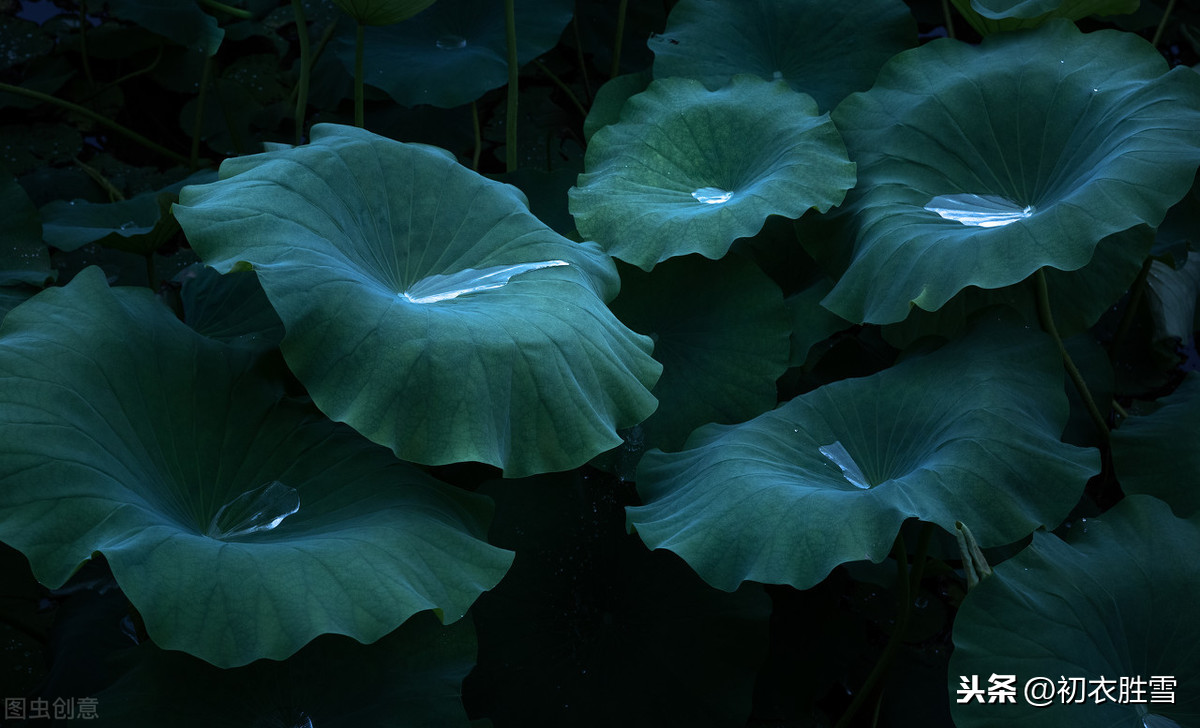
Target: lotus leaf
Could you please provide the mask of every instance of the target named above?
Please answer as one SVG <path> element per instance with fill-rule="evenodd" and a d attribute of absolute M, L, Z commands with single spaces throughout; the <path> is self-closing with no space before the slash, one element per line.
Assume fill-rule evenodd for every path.
<path fill-rule="evenodd" d="M 967 336 L 932 353 L 912 357 L 876 375 L 827 384 L 749 422 L 733 426 L 708 425 L 694 432 L 681 453 L 647 452 L 638 469 L 638 489 L 646 505 L 628 509 L 629 521 L 650 548 L 666 548 L 680 555 L 712 585 L 730 591 L 745 579 L 810 588 L 838 565 L 853 560 L 883 560 L 905 518 L 915 517 L 953 532 L 957 521 L 967 523 L 984 546 L 1002 545 L 1024 537 L 1041 525 L 1056 525 L 1076 503 L 1088 478 L 1100 471 L 1099 454 L 1058 441 L 1068 414 L 1061 365 L 1055 345 L 1042 333 L 990 319 Z"/>
<path fill-rule="evenodd" d="M 957 9 L 978 32 L 985 35 L 1002 31 L 1036 27 L 1051 18 L 1065 18 L 1069 20 L 1078 20 L 1093 15 L 1113 15 L 1131 13 L 1138 9 L 1139 0 L 952 0 Z"/>
<path fill-rule="evenodd" d="M 277 347 L 283 336 L 283 325 L 267 299 L 253 271 L 231 272 L 223 277 L 210 267 L 195 264 L 175 278 L 181 282 L 180 296 L 184 312 L 183 320 L 197 332 L 227 343 L 265 348 Z"/>
<path fill-rule="evenodd" d="M 1146 495 L 1132 495 L 1099 517 L 1077 520 L 1071 543 L 1046 533 L 1035 533 L 1032 545 L 1002 564 L 967 595 L 956 618 L 953 635 L 955 647 L 950 663 L 951 708 L 956 726 L 971 728 L 1003 724 L 1047 728 L 1070 726 L 1127 726 L 1131 728 L 1175 728 L 1192 725 L 1200 710 L 1200 667 L 1196 661 L 1197 629 L 1193 608 L 1200 598 L 1200 569 L 1194 556 L 1200 549 L 1200 522 L 1175 518 L 1164 503 Z M 1007 705 L 981 703 L 978 698 L 958 691 L 970 685 L 970 675 L 978 676 L 978 687 L 986 690 L 992 674 L 1016 676 L 1017 700 Z M 1063 689 L 1043 707 L 1024 701 L 1023 688 L 1031 678 L 1048 678 L 1053 687 Z M 1150 683 L 1152 677 L 1170 677 L 1170 685 Z"/>
<path fill-rule="evenodd" d="M 349 126 L 317 125 L 307 146 L 226 161 L 217 184 L 185 188 L 175 213 L 193 246 L 208 264 L 225 273 L 247 260 L 287 329 L 281 348 L 289 365 L 324 413 L 393 449 L 400 458 L 433 465 L 474 460 L 500 466 L 510 476 L 572 468 L 621 442 L 614 429 L 638 423 L 656 408 L 649 391 L 662 369 L 650 356 L 651 342 L 623 327 L 604 305 L 620 285 L 613 262 L 594 244 L 578 244 L 561 237 L 532 216 L 518 190 L 473 174 L 438 149 L 395 142 Z"/>
<path fill-rule="evenodd" d="M 893 55 L 917 44 L 916 24 L 904 3 L 899 0 L 861 0 L 851 3 L 830 3 L 817 0 L 681 0 L 672 10 L 664 34 L 652 36 L 649 44 L 655 55 L 653 74 L 658 79 L 676 76 L 698 79 L 713 91 L 722 87 L 738 74 L 751 74 L 767 80 L 785 80 L 793 89 L 813 96 L 822 109 L 832 109 L 847 94 L 869 88 L 881 66 Z M 853 43 L 845 42 L 852 35 Z"/>
<path fill-rule="evenodd" d="M 450 621 L 460 618 L 480 592 L 497 584 L 513 556 L 484 542 L 491 502 L 438 482 L 345 427 L 328 421 L 306 404 L 282 398 L 282 387 L 250 350 L 230 347 L 191 331 L 145 289 L 108 289 L 100 269 L 88 268 L 65 287 L 46 290 L 6 315 L 0 334 L 0 538 L 25 552 L 40 582 L 55 589 L 96 552 L 102 553 L 157 645 L 190 653 L 221 667 L 241 666 L 261 657 L 284 659 L 321 633 L 345 634 L 364 642 L 376 640 L 419 611 L 437 609 Z"/>
<path fill-rule="evenodd" d="M 116 17 L 129 21 L 163 36 L 178 44 L 203 52 L 207 56 L 212 56 L 217 52 L 226 31 L 218 26 L 217 19 L 202 11 L 195 0 L 107 0 L 108 9 Z"/>
<path fill-rule="evenodd" d="M 1112 434 L 1114 467 L 1124 492 L 1148 494 L 1167 502 L 1175 512 L 1187 518 L 1200 511 L 1200 409 L 1197 405 L 1200 394 L 1200 374 L 1192 371 L 1173 393 L 1159 401 L 1160 407 L 1150 414 L 1126 419 Z"/>
<path fill-rule="evenodd" d="M 435 0 L 333 0 L 339 8 L 357 21 L 369 25 L 388 25 L 401 22 L 425 10 Z"/>
<path fill-rule="evenodd" d="M 906 317 L 912 304 L 933 312 L 966 286 L 993 289 L 1016 284 L 1043 266 L 1071 272 L 1088 265 L 1103 238 L 1139 225 L 1157 226 L 1170 206 L 1188 192 L 1200 158 L 1200 78 L 1188 68 L 1167 71 L 1163 58 L 1141 38 L 1111 30 L 1082 34 L 1069 22 L 1057 19 L 1035 30 L 990 36 L 979 47 L 944 39 L 898 55 L 885 66 L 874 89 L 848 97 L 833 113 L 859 171 L 859 187 L 847 208 L 855 213 L 856 241 L 852 262 L 823 304 L 848 320 L 890 324 Z"/>
<path fill-rule="evenodd" d="M 813 207 L 823 212 L 840 203 L 854 182 L 854 165 L 848 161 L 836 129 L 809 96 L 791 90 L 786 84 L 738 75 L 729 86 L 711 92 L 696 80 L 673 78 L 653 81 L 646 91 L 630 98 L 622 109 L 620 122 L 598 130 L 587 147 L 586 171 L 570 194 L 570 207 L 582 236 L 599 241 L 614 256 L 647 270 L 671 257 L 697 252 L 713 260 L 722 257 L 737 238 L 755 235 L 771 214 L 797 218 Z"/>
<path fill-rule="evenodd" d="M 653 392 L 660 402 L 659 409 L 641 426 L 647 445 L 666 450 L 678 450 L 693 429 L 710 421 L 729 424 L 746 420 L 773 408 L 777 401 L 776 381 L 789 365 L 789 313 L 780 290 L 753 262 L 733 254 L 717 262 L 693 255 L 668 261 L 649 274 L 635 269 L 623 278 L 623 290 L 613 304 L 614 313 L 631 329 L 651 336 L 655 342 L 655 359 L 663 364 L 663 374 Z"/>
<path fill-rule="evenodd" d="M 472 102 L 489 90 L 506 85 L 508 78 L 507 47 L 505 29 L 504 3 L 493 0 L 439 0 L 426 10 L 403 23 L 366 29 L 364 57 L 365 83 L 383 90 L 398 103 L 407 106 L 422 104 L 451 108 Z M 514 0 L 518 64 L 525 64 L 552 48 L 572 16 L 574 3 L 568 0 Z M 337 40 L 337 54 L 347 70 L 353 72 L 355 55 L 354 35 L 342 33 Z"/>
<path fill-rule="evenodd" d="M 50 268 L 49 252 L 42 240 L 42 227 L 37 210 L 22 187 L 12 178 L 0 181 L 0 208 L 6 212 L 0 219 L 0 287 L 21 284 L 40 286 L 53 279 L 54 275 Z"/>

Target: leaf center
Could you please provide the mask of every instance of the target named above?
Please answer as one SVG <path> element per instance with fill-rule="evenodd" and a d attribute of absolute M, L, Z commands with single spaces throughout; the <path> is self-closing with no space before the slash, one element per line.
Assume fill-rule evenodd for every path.
<path fill-rule="evenodd" d="M 297 490 L 277 481 L 271 481 L 238 496 L 221 507 L 211 521 L 205 535 L 215 539 L 226 539 L 274 529 L 287 517 L 296 513 L 300 508 L 299 496 Z"/>
<path fill-rule="evenodd" d="M 1033 215 L 1037 211 L 1033 205 L 1022 206 L 1005 198 L 993 195 L 959 194 L 935 196 L 923 209 L 936 213 L 945 219 L 953 220 L 966 225 L 988 228 L 1004 226 Z"/>

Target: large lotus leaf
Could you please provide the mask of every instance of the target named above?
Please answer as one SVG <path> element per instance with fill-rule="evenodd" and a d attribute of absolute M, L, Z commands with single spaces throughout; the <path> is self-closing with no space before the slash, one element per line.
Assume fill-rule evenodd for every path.
<path fill-rule="evenodd" d="M 1032 545 L 1002 564 L 967 595 L 955 620 L 949 685 L 954 723 L 961 728 L 1019 725 L 1034 728 L 1176 728 L 1195 725 L 1200 712 L 1200 666 L 1196 653 L 1200 633 L 1193 611 L 1200 597 L 1200 567 L 1195 557 L 1200 550 L 1200 521 L 1176 519 L 1164 503 L 1148 496 L 1132 495 L 1098 518 L 1088 518 L 1071 544 L 1047 533 L 1035 533 Z M 975 675 L 985 702 L 992 674 L 1015 676 L 1016 699 L 1010 704 L 980 702 L 977 694 L 959 692 Z M 1034 679 L 1048 680 L 1052 689 L 1062 688 L 1042 707 L 1025 700 L 1025 684 Z"/>
<path fill-rule="evenodd" d="M 681 453 L 647 452 L 638 469 L 637 484 L 646 505 L 628 509 L 630 522 L 650 547 L 674 550 L 715 587 L 730 590 L 746 579 L 809 588 L 842 562 L 866 559 L 878 562 L 887 555 L 904 519 L 915 517 L 954 532 L 956 520 L 968 524 L 984 547 L 1017 541 L 1041 525 L 1055 526 L 1075 505 L 1088 478 L 1100 471 L 1099 454 L 1058 441 L 1068 414 L 1059 354 L 1047 335 L 989 320 L 969 335 L 926 356 L 914 356 L 876 375 L 827 384 L 751 421 L 735 426 L 708 425 L 694 432 Z"/>
<path fill-rule="evenodd" d="M 1154 318 L 1156 339 L 1173 338 L 1185 342 L 1194 334 L 1197 304 L 1200 297 L 1200 254 L 1190 254 L 1178 269 L 1158 260 L 1153 261 L 1148 272 L 1146 293 Z"/>
<path fill-rule="evenodd" d="M 65 287 L 47 290 L 7 314 L 0 332 L 0 538 L 25 552 L 41 582 L 56 588 L 96 552 L 102 552 L 157 645 L 188 652 L 225 668 L 264 658 L 283 659 L 323 632 L 345 634 L 367 643 L 379 638 L 419 611 L 438 609 L 449 622 L 462 616 L 480 592 L 497 584 L 512 557 L 482 540 L 491 509 L 488 500 L 439 483 L 343 426 L 326 420 L 308 406 L 287 399 L 248 350 L 229 347 L 192 331 L 145 289 L 108 289 L 100 269 L 88 268 Z"/>
<path fill-rule="evenodd" d="M 508 79 L 505 4 L 494 0 L 441 0 L 403 23 L 366 29 L 364 55 L 365 82 L 383 90 L 398 103 L 407 106 L 423 104 L 451 108 L 472 102 L 489 90 L 505 85 Z M 569 0 L 514 0 L 518 63 L 523 65 L 553 48 L 573 14 L 573 3 Z M 351 74 L 355 66 L 355 38 L 353 33 L 342 33 L 337 40 L 337 55 Z"/>
<path fill-rule="evenodd" d="M 386 25 L 400 22 L 417 14 L 432 4 L 435 0 L 333 0 L 338 7 L 357 21 L 370 25 Z"/>
<path fill-rule="evenodd" d="M 283 339 L 283 324 L 271 306 L 253 271 L 235 271 L 222 276 L 210 267 L 197 264 L 184 271 L 175 279 L 181 283 L 180 297 L 184 313 L 183 320 L 197 332 L 231 344 L 272 349 Z"/>
<path fill-rule="evenodd" d="M 1166 501 L 1181 516 L 1188 517 L 1200 510 L 1200 393 L 1200 374 L 1191 371 L 1174 393 L 1159 401 L 1160 407 L 1150 414 L 1128 418 L 1112 434 L 1113 464 L 1123 491 L 1127 493 L 1144 493 Z"/>
<path fill-rule="evenodd" d="M 789 314 L 779 288 L 752 262 L 735 254 L 715 262 L 694 255 L 669 261 L 648 274 L 633 268 L 623 279 L 623 290 L 611 306 L 619 318 L 633 330 L 650 336 L 655 342 L 654 358 L 663 364 L 663 374 L 653 390 L 660 407 L 641 427 L 647 445 L 665 450 L 678 450 L 695 427 L 711 422 L 730 424 L 748 419 L 773 408 L 777 402 L 776 380 L 787 369 L 789 352 Z"/>
<path fill-rule="evenodd" d="M 1148 43 L 1131 34 L 1107 30 L 1084 35 L 1068 22 L 1058 19 L 1036 30 L 990 36 L 979 47 L 944 39 L 901 54 L 885 66 L 874 89 L 847 98 L 833 113 L 851 156 L 859 165 L 859 188 L 847 207 L 856 213 L 857 238 L 852 262 L 823 305 L 850 320 L 884 323 L 903 320 L 912 305 L 935 311 L 964 287 L 999 288 L 1019 282 L 1043 266 L 1071 272 L 1087 265 L 1103 238 L 1141 224 L 1158 225 L 1169 207 L 1188 191 L 1200 157 L 1200 77 L 1185 67 L 1167 73 L 1165 61 Z"/>
<path fill-rule="evenodd" d="M 613 262 L 593 244 L 576 244 L 556 234 L 530 214 L 519 191 L 475 175 L 435 148 L 394 142 L 355 128 L 318 124 L 308 146 L 226 161 L 220 183 L 184 189 L 176 214 L 192 244 L 208 264 L 225 273 L 248 260 L 287 330 L 281 347 L 289 365 L 327 415 L 392 448 L 402 458 L 432 465 L 474 460 L 502 467 L 509 476 L 572 468 L 621 442 L 614 429 L 638 423 L 652 412 L 656 402 L 649 392 L 662 368 L 648 356 L 652 343 L 623 327 L 604 305 L 620 285 Z"/>
<path fill-rule="evenodd" d="M 0 208 L 4 213 L 0 218 L 0 287 L 22 284 L 40 286 L 55 278 L 50 266 L 49 252 L 42 240 L 42 225 L 36 208 L 24 190 L 14 178 L 0 179 Z"/>
<path fill-rule="evenodd" d="M 570 207 L 582 236 L 599 241 L 614 256 L 647 270 L 669 257 L 697 253 L 715 259 L 724 255 L 736 239 L 756 234 L 771 214 L 797 218 L 813 207 L 822 212 L 841 202 L 854 181 L 854 165 L 847 160 L 841 140 L 828 115 L 820 115 L 812 98 L 778 82 L 769 82 L 750 76 L 738 76 L 729 86 L 710 92 L 699 81 L 677 78 L 653 81 L 647 90 L 630 98 L 622 109 L 620 122 L 598 130 L 587 147 L 586 170 L 570 193 Z"/>
<path fill-rule="evenodd" d="M 882 65 L 892 56 L 917 44 L 917 27 L 907 7 L 901 0 L 861 0 L 857 2 L 830 3 L 819 0 L 682 0 L 672 9 L 664 34 L 652 36 L 648 44 L 655 54 L 654 78 L 677 76 L 701 80 L 709 89 L 718 90 L 738 74 L 752 74 L 768 80 L 785 80 L 793 89 L 813 96 L 822 109 L 831 109 L 849 93 L 869 89 Z"/>
<path fill-rule="evenodd" d="M 985 35 L 1002 31 L 1036 27 L 1051 18 L 1065 18 L 1069 20 L 1077 20 L 1093 15 L 1114 15 L 1136 12 L 1140 0 L 952 0 L 955 6 L 969 23 L 980 33 Z"/>
<path fill-rule="evenodd" d="M 114 684 L 97 695 L 97 725 L 124 728 L 161 728 L 167 715 L 173 728 L 210 728 L 214 726 L 259 726 L 341 728 L 466 728 L 470 725 L 459 695 L 462 682 L 475 663 L 476 644 L 470 619 L 442 627 L 432 615 L 418 615 L 374 644 L 364 646 L 342 636 L 322 636 L 284 662 L 262 661 L 232 670 L 221 670 L 190 656 L 143 644 L 120 656 L 120 663 L 129 666 Z"/>
<path fill-rule="evenodd" d="M 544 726 L 654 728 L 679 725 L 712 728 L 746 725 L 755 691 L 755 679 L 767 650 L 771 600 L 760 585 L 748 584 L 732 594 L 711 589 L 672 554 L 648 551 L 635 537 L 623 532 L 623 504 L 636 498 L 632 486 L 603 477 L 567 473 L 485 484 L 479 490 L 496 498 L 497 514 L 490 535 L 496 542 L 521 554 L 501 585 L 482 597 L 472 610 L 479 634 L 479 664 L 463 688 L 471 713 L 491 718 L 497 728 Z"/>

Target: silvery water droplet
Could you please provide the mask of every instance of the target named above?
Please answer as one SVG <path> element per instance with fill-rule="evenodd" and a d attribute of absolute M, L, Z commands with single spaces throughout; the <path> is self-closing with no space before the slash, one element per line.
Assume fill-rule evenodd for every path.
<path fill-rule="evenodd" d="M 560 260 L 552 260 L 490 267 L 483 269 L 466 269 L 450 274 L 435 274 L 420 280 L 397 296 L 412 303 L 427 304 L 453 299 L 460 296 L 503 287 L 514 277 L 521 274 L 550 267 L 567 266 L 568 262 Z"/>
<path fill-rule="evenodd" d="M 467 41 L 464 37 L 453 34 L 447 34 L 438 38 L 435 43 L 436 47 L 442 50 L 458 50 L 466 47 Z"/>
<path fill-rule="evenodd" d="M 860 467 L 839 440 L 831 444 L 819 447 L 819 452 L 840 469 L 844 478 L 854 486 L 863 489 L 868 489 L 872 486 Z"/>
<path fill-rule="evenodd" d="M 1142 723 L 1145 728 L 1182 728 L 1177 722 L 1164 716 L 1152 713 L 1143 714 Z"/>
<path fill-rule="evenodd" d="M 206 532 L 207 536 L 216 539 L 227 539 L 272 530 L 288 517 L 298 512 L 300 506 L 299 495 L 296 490 L 278 481 L 272 481 L 241 494 L 221 507 L 213 517 Z"/>
<path fill-rule="evenodd" d="M 733 192 L 714 187 L 704 187 L 696 190 L 691 193 L 694 198 L 698 201 L 705 204 L 723 204 L 732 198 Z"/>
<path fill-rule="evenodd" d="M 925 205 L 924 210 L 937 213 L 942 218 L 959 222 L 965 225 L 988 228 L 1004 226 L 1033 215 L 1036 211 L 1033 205 L 1023 206 L 1001 197 L 992 195 L 960 194 L 935 196 Z"/>

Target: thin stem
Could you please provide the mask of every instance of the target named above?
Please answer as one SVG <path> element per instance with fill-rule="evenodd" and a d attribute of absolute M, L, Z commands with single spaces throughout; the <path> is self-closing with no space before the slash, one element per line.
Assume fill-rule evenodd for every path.
<path fill-rule="evenodd" d="M 1119 353 L 1128 335 L 1136 316 L 1137 311 L 1146 288 L 1153 261 L 1152 257 L 1147 257 L 1144 261 L 1140 270 L 1129 290 L 1129 298 L 1113 338 L 1109 345 L 1110 357 Z"/>
<path fill-rule="evenodd" d="M 1151 43 L 1153 46 L 1157 47 L 1164 33 L 1166 25 L 1176 3 L 1176 0 L 1169 0 L 1167 6 L 1152 38 Z"/>
<path fill-rule="evenodd" d="M 125 199 L 123 193 L 109 180 L 104 175 L 94 168 L 76 157 L 72 160 L 108 194 L 110 202 L 121 201 Z"/>
<path fill-rule="evenodd" d="M 160 44 L 157 48 L 157 54 L 153 61 L 147 66 L 143 68 L 135 70 L 107 84 L 106 88 L 117 86 L 131 79 L 153 71 L 163 57 L 164 45 Z"/>
<path fill-rule="evenodd" d="M 1129 419 L 1130 415 L 1116 400 L 1111 401 L 1111 405 L 1115 412 L 1123 419 Z"/>
<path fill-rule="evenodd" d="M 364 128 L 364 59 L 365 37 L 365 25 L 361 21 L 357 23 L 355 65 L 355 125 L 360 128 Z"/>
<path fill-rule="evenodd" d="M 146 271 L 149 289 L 158 292 L 158 281 L 153 259 L 153 250 L 145 255 L 146 263 Z"/>
<path fill-rule="evenodd" d="M 505 0 L 506 40 L 507 44 L 508 78 L 506 122 L 506 172 L 514 172 L 517 168 L 518 80 L 518 60 L 517 53 L 514 0 Z"/>
<path fill-rule="evenodd" d="M 1104 417 L 1099 410 L 1082 375 L 1069 355 L 1055 326 L 1050 306 L 1048 288 L 1043 267 L 1034 274 L 1038 314 L 1042 327 L 1052 338 L 1058 348 L 1066 369 L 1097 428 L 1098 433 L 1105 447 L 1109 442 L 1109 431 Z"/>
<path fill-rule="evenodd" d="M 228 5 L 217 0 L 199 0 L 200 4 L 205 6 L 212 10 L 224 13 L 240 19 L 251 19 L 255 16 L 250 11 Z"/>
<path fill-rule="evenodd" d="M 944 17 L 944 21 L 948 37 L 952 39 L 956 38 L 951 11 L 950 10 L 949 0 L 941 0 L 941 3 Z"/>
<path fill-rule="evenodd" d="M 851 704 L 836 724 L 836 728 L 845 728 L 851 724 L 855 716 L 883 678 L 902 645 L 911 615 L 913 598 L 912 591 L 920 583 L 931 537 L 933 524 L 924 522 L 918 541 L 918 549 L 910 570 L 908 563 L 907 551 L 902 534 L 897 536 L 894 548 L 894 555 L 897 561 L 897 587 L 899 591 L 899 612 L 891 635 L 879 659 L 861 688 L 856 694 Z"/>
<path fill-rule="evenodd" d="M 577 54 L 577 60 L 582 76 L 586 101 L 590 108 L 592 101 L 592 97 L 587 69 L 587 64 L 584 57 L 581 37 L 579 32 L 578 17 L 578 2 L 575 2 L 576 8 L 575 13 L 572 19 L 572 26 L 575 39 Z"/>
<path fill-rule="evenodd" d="M 535 60 L 536 65 L 565 93 L 582 116 L 587 117 L 587 110 L 569 87 L 540 60 Z"/>
<path fill-rule="evenodd" d="M 292 0 L 300 50 L 300 75 L 297 88 L 297 98 L 295 112 L 295 145 L 301 145 L 303 138 L 305 113 L 307 108 L 307 97 L 310 80 L 311 60 L 311 53 L 310 42 L 307 24 L 301 0 Z"/>
<path fill-rule="evenodd" d="M 474 147 L 472 159 L 472 170 L 478 172 L 482 145 L 481 128 L 477 105 L 476 101 L 472 101 L 471 107 L 474 138 Z"/>
<path fill-rule="evenodd" d="M 624 30 L 628 4 L 628 0 L 621 0 L 619 5 L 618 12 L 616 32 L 614 41 L 612 62 L 610 70 L 610 78 L 615 78 L 620 73 L 620 59 L 622 50 Z"/>
<path fill-rule="evenodd" d="M 95 89 L 95 83 L 90 63 L 87 40 L 87 30 L 89 23 L 87 16 L 87 3 L 85 1 L 80 3 L 79 17 L 80 27 L 80 49 L 82 65 L 90 88 Z"/>
<path fill-rule="evenodd" d="M 196 169 L 198 164 L 200 141 L 205 105 L 213 61 L 211 56 L 205 58 L 197 99 L 196 115 L 194 121 L 191 143 L 189 165 L 192 170 Z"/>
<path fill-rule="evenodd" d="M 110 119 L 79 105 L 36 91 L 0 82 L 0 92 L 12 93 L 55 105 L 82 115 L 127 137 L 153 151 L 175 161 L 180 164 L 188 164 L 187 158 L 162 146 Z"/>

